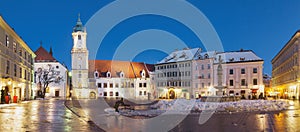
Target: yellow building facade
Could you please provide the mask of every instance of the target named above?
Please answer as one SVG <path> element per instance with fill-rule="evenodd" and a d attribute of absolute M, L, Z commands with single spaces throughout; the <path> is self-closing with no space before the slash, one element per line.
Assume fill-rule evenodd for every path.
<path fill-rule="evenodd" d="M 300 71 L 299 67 L 300 65 L 299 58 L 300 52 L 299 48 L 300 44 L 300 31 L 297 31 L 281 50 L 279 52 L 272 60 L 272 86 L 273 90 L 277 97 L 283 98 L 294 99 L 299 99 L 300 97 L 299 91 L 300 89 Z"/>
<path fill-rule="evenodd" d="M 16 102 L 22 100 L 27 100 L 32 98 L 32 91 L 33 69 L 33 59 L 35 56 L 35 54 L 13 29 L 6 23 L 4 19 L 0 15 L 0 82 L 1 94 L 4 94 L 6 96 L 10 96 L 11 102 L 17 98 Z M 3 99 L 1 101 L 3 104 Z"/>

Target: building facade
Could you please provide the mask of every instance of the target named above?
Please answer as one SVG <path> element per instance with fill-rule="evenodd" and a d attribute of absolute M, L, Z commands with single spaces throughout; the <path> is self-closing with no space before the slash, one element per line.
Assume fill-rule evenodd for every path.
<path fill-rule="evenodd" d="M 33 95 L 32 89 L 33 77 L 33 65 L 35 54 L 14 30 L 6 23 L 4 19 L 0 15 L 0 86 L 2 95 L 10 95 L 11 97 L 16 96 L 20 100 L 25 100 L 32 99 Z"/>
<path fill-rule="evenodd" d="M 146 100 L 153 99 L 155 91 L 153 87 L 151 87 L 151 74 L 149 70 L 153 69 L 152 65 L 136 62 L 120 61 L 98 60 L 89 60 L 89 78 L 90 82 L 95 82 L 92 87 L 96 87 L 98 90 L 98 97 L 123 97 L 128 99 L 141 100 Z"/>
<path fill-rule="evenodd" d="M 196 98 L 200 96 L 208 96 L 215 95 L 216 90 L 214 87 L 213 83 L 214 77 L 213 79 L 214 67 L 214 60 L 215 52 L 204 52 L 198 54 L 193 61 L 193 72 L 192 70 L 193 76 L 193 94 L 194 94 Z"/>
<path fill-rule="evenodd" d="M 276 96 L 283 98 L 295 98 L 299 99 L 300 93 L 299 95 L 300 85 L 300 70 L 299 65 L 300 67 L 299 58 L 300 52 L 299 47 L 300 39 L 299 41 L 300 35 L 300 31 L 297 31 L 292 37 L 285 45 L 276 55 L 272 60 L 272 86 L 277 95 Z"/>
<path fill-rule="evenodd" d="M 197 54 L 200 54 L 201 50 L 200 48 L 189 49 L 188 48 L 181 50 L 177 50 L 173 52 L 168 56 L 155 65 L 155 80 L 157 92 L 157 97 L 160 98 L 172 99 L 177 98 L 193 98 L 194 95 L 193 92 L 196 92 L 193 86 L 193 66 L 195 65 L 193 61 L 196 56 L 197 58 Z"/>
<path fill-rule="evenodd" d="M 229 52 L 215 52 L 217 51 L 201 52 L 201 48 L 196 48 L 192 49 L 184 49 L 179 51 L 175 51 L 155 65 L 155 79 L 158 97 L 171 99 L 176 98 L 197 98 L 201 96 L 215 96 L 217 91 L 218 83 L 218 77 L 219 57 L 221 60 L 222 71 L 221 80 L 223 88 L 223 95 L 234 96 L 252 97 L 257 97 L 260 93 L 264 94 L 263 76 L 262 78 L 263 68 L 263 60 L 256 55 L 252 50 L 245 50 Z"/>
<path fill-rule="evenodd" d="M 38 96 L 38 92 L 39 90 L 43 90 L 40 84 L 40 79 L 38 75 L 39 73 L 37 72 L 46 70 L 51 73 L 53 78 L 59 78 L 59 80 L 50 83 L 47 88 L 46 91 L 45 97 L 53 97 L 60 98 L 64 99 L 68 97 L 70 92 L 69 90 L 68 71 L 66 67 L 55 59 L 53 56 L 52 48 L 50 48 L 50 52 L 46 51 L 41 45 L 35 52 L 36 56 L 34 64 L 34 72 L 35 70 L 34 79 L 34 86 L 33 95 L 37 97 Z"/>
<path fill-rule="evenodd" d="M 222 84 L 225 88 L 224 90 L 224 94 L 231 96 L 235 95 L 244 97 L 245 98 L 257 98 L 260 94 L 264 95 L 263 72 L 263 59 L 259 58 L 253 51 L 249 50 L 239 50 L 241 51 L 222 52 L 216 53 L 216 58 L 221 57 L 223 71 Z M 217 64 L 219 60 L 215 58 L 214 70 L 214 86 L 217 86 Z"/>

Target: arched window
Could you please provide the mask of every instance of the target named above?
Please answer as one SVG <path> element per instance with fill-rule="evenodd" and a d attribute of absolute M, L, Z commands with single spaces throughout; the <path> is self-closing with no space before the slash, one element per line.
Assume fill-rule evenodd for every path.
<path fill-rule="evenodd" d="M 145 78 L 146 75 L 145 72 L 144 68 L 141 72 L 141 77 L 144 78 Z"/>
<path fill-rule="evenodd" d="M 111 77 L 111 73 L 109 71 L 106 73 L 106 77 L 110 78 Z"/>
<path fill-rule="evenodd" d="M 120 77 L 123 78 L 125 77 L 125 75 L 123 71 L 120 73 Z"/>
<path fill-rule="evenodd" d="M 96 71 L 94 73 L 94 78 L 99 78 L 99 73 L 100 72 Z"/>

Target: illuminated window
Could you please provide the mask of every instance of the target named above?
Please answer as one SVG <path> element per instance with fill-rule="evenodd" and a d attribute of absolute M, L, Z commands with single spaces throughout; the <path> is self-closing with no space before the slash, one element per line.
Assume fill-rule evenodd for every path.
<path fill-rule="evenodd" d="M 6 35 L 6 47 L 9 47 L 9 37 L 10 36 Z"/>

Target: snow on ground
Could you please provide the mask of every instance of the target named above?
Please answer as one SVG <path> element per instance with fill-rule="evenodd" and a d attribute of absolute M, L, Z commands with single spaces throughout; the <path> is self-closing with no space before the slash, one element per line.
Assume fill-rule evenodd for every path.
<path fill-rule="evenodd" d="M 161 114 L 166 112 L 173 113 L 178 113 L 178 114 L 182 113 L 187 114 L 191 112 L 198 112 L 205 111 L 226 112 L 249 112 L 258 111 L 262 112 L 273 111 L 278 111 L 287 109 L 290 105 L 287 101 L 283 100 L 244 100 L 233 102 L 202 102 L 199 100 L 195 100 L 177 99 L 175 100 L 161 100 L 157 103 L 153 105 L 150 106 L 149 109 L 145 110 L 130 110 L 122 109 L 120 110 L 120 114 L 126 116 L 136 116 L 153 117 Z M 110 115 L 114 115 L 108 113 L 114 113 L 114 109 L 110 109 L 111 112 L 105 111 Z"/>
<path fill-rule="evenodd" d="M 198 111 L 200 112 L 206 110 L 224 111 L 239 112 L 244 111 L 248 112 L 253 111 L 275 111 L 282 110 L 286 109 L 289 105 L 285 100 L 244 100 L 233 102 L 202 102 L 199 100 L 188 100 L 193 103 L 194 101 L 193 106 L 187 105 L 181 105 L 183 108 L 179 108 L 171 107 L 175 104 L 180 100 L 171 100 L 169 101 L 165 100 L 161 100 L 156 104 L 152 105 L 151 108 L 155 108 L 161 110 L 180 110 L 184 108 L 197 112 Z"/>

